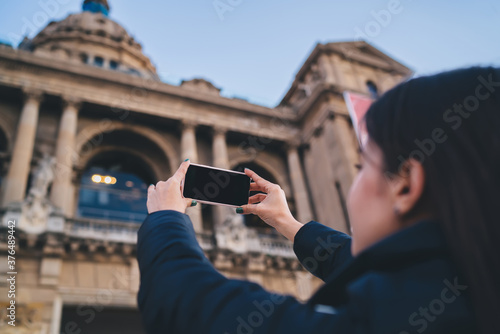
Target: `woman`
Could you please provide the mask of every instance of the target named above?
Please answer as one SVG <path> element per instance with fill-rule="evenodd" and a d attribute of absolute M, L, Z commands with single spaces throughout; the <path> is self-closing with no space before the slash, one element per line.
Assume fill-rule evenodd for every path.
<path fill-rule="evenodd" d="M 227 279 L 217 272 L 206 258 L 196 241 L 192 225 L 184 210 L 193 202 L 182 198 L 179 187 L 190 161 L 184 162 L 172 178 L 148 189 L 148 215 L 139 232 L 138 251 L 141 279 L 138 301 L 148 333 L 276 333 L 500 333 L 497 317 L 500 313 L 500 227 L 496 211 L 500 193 L 500 70 L 492 68 L 470 68 L 411 80 L 393 88 L 372 105 L 364 117 L 369 139 L 362 149 L 362 167 L 350 190 L 348 204 L 353 238 L 315 222 L 297 222 L 291 214 L 281 187 L 263 179 L 250 170 L 244 172 L 254 180 L 250 190 L 265 192 L 251 197 L 248 204 L 238 209 L 238 213 L 257 215 L 294 243 L 294 250 L 302 264 L 326 284 L 304 305 L 291 297 L 270 294 L 255 283 Z"/>

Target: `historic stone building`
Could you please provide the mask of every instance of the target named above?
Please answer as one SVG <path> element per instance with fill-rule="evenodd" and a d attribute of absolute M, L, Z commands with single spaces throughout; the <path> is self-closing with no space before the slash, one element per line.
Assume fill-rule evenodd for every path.
<path fill-rule="evenodd" d="M 187 80 L 176 86 L 161 82 L 151 61 L 142 53 L 140 44 L 108 16 L 107 1 L 85 0 L 82 12 L 71 15 L 59 22 L 52 22 L 31 40 L 25 39 L 16 49 L 0 43 L 0 166 L 2 231 L 0 235 L 1 258 L 0 265 L 0 332 L 7 333 L 79 333 L 141 333 L 135 299 L 140 279 L 135 254 L 136 232 L 146 213 L 146 189 L 149 184 L 168 178 L 184 158 L 204 164 L 233 169 L 252 168 L 284 189 L 293 213 L 302 223 L 314 219 L 344 232 L 350 231 L 345 201 L 356 171 L 353 166 L 358 160 L 356 139 L 342 94 L 346 90 L 367 95 L 382 93 L 411 75 L 409 69 L 363 41 L 318 44 L 300 70 L 282 102 L 274 109 L 252 104 L 241 99 L 221 97 L 219 88 L 202 79 Z M 189 209 L 201 245 L 209 258 L 221 272 L 230 277 L 252 280 L 273 291 L 295 295 L 304 301 L 321 283 L 304 270 L 295 258 L 291 244 L 255 217 L 238 216 L 231 210 L 199 205 Z M 16 328 L 7 325 L 8 272 L 15 272 Z M 15 221 L 15 264 L 7 262 L 9 247 L 9 226 Z"/>

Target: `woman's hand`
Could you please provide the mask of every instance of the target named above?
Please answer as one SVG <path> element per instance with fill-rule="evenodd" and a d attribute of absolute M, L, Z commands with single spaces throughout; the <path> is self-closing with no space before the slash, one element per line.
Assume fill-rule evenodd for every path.
<path fill-rule="evenodd" d="M 245 169 L 245 173 L 255 181 L 250 186 L 250 191 L 263 191 L 264 193 L 255 194 L 249 198 L 249 204 L 245 205 L 237 209 L 238 213 L 258 215 L 264 222 L 273 227 L 291 241 L 294 241 L 295 234 L 303 225 L 294 218 L 289 209 L 284 191 L 279 185 L 270 182 L 264 179 L 249 169 Z"/>
<path fill-rule="evenodd" d="M 183 213 L 185 213 L 187 207 L 194 206 L 198 203 L 193 200 L 184 198 L 181 193 L 181 183 L 184 178 L 190 163 L 189 160 L 185 160 L 180 166 L 176 173 L 166 181 L 161 181 L 154 185 L 150 185 L 148 189 L 147 203 L 148 213 L 164 210 L 174 210 Z"/>

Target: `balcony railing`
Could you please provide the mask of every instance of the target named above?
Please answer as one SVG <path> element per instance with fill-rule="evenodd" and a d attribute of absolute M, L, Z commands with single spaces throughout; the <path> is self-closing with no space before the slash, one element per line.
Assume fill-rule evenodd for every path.
<path fill-rule="evenodd" d="M 140 227 L 139 223 L 129 223 L 101 220 L 95 220 L 84 218 L 74 218 L 66 221 L 64 232 L 68 236 L 83 239 L 89 239 L 134 244 L 137 242 L 137 232 Z M 251 237 L 246 240 L 246 247 L 248 252 L 262 253 L 275 256 L 290 257 L 294 257 L 293 247 L 292 243 L 280 236 L 271 234 L 265 235 L 259 233 L 257 237 Z M 216 248 L 213 233 L 197 233 L 196 237 L 200 245 L 203 250 L 211 250 Z"/>
<path fill-rule="evenodd" d="M 140 226 L 138 223 L 126 223 L 114 221 L 96 220 L 82 218 L 68 219 L 65 225 L 65 234 L 72 237 L 87 239 L 119 242 L 133 244 L 137 243 L 137 232 Z"/>

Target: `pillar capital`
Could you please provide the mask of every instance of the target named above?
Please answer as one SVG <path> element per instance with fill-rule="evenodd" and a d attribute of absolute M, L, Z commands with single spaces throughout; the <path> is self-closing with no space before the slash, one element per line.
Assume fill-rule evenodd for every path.
<path fill-rule="evenodd" d="M 64 109 L 71 107 L 76 108 L 74 109 L 79 110 L 81 106 L 83 101 L 81 99 L 74 96 L 68 95 L 62 95 L 61 97 L 62 101 L 62 105 Z"/>
<path fill-rule="evenodd" d="M 186 129 L 196 129 L 196 128 L 199 124 L 194 120 L 186 119 L 181 121 L 181 127 L 183 130 Z"/>
<path fill-rule="evenodd" d="M 291 140 L 285 143 L 285 148 L 287 152 L 296 151 L 301 145 L 301 141 L 298 139 L 293 139 L 295 140 Z"/>
<path fill-rule="evenodd" d="M 34 100 L 39 103 L 43 100 L 44 94 L 44 92 L 40 89 L 29 87 L 23 87 L 22 90 L 23 95 L 24 99 L 25 102 L 29 100 Z"/>
<path fill-rule="evenodd" d="M 227 133 L 228 129 L 225 127 L 217 125 L 216 125 L 211 128 L 211 130 L 213 135 L 225 135 Z"/>

